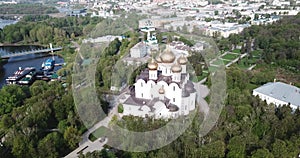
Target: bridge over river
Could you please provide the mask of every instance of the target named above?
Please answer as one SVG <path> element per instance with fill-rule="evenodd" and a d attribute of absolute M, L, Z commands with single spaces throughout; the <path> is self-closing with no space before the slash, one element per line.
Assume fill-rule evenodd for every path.
<path fill-rule="evenodd" d="M 4 59 L 8 59 L 12 57 L 22 56 L 25 55 L 32 54 L 41 53 L 45 53 L 57 51 L 62 50 L 62 47 L 57 47 L 55 48 L 39 49 L 27 51 L 18 52 L 10 53 L 4 53 L 0 54 L 1 58 Z"/>

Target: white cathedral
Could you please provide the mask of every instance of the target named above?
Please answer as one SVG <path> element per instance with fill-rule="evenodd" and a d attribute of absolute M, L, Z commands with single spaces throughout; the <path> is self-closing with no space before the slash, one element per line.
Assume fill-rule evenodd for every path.
<path fill-rule="evenodd" d="M 181 115 L 188 115 L 190 111 L 194 110 L 196 105 L 196 91 L 193 83 L 189 79 L 189 75 L 187 72 L 187 58 L 182 55 L 177 57 L 168 48 L 155 59 L 151 61 L 146 69 L 142 71 L 140 75 L 136 79 L 134 86 L 129 87 L 129 93 L 124 97 L 122 102 L 124 110 L 122 115 L 132 115 L 136 116 L 143 117 L 151 116 L 155 118 L 175 118 Z"/>

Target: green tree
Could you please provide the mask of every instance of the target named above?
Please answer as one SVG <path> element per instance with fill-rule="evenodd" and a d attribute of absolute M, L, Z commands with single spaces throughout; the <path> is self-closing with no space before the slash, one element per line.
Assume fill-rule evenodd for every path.
<path fill-rule="evenodd" d="M 236 136 L 232 138 L 229 141 L 228 147 L 229 151 L 227 155 L 227 157 L 233 157 L 240 158 L 245 157 L 245 147 L 246 145 L 242 138 L 240 136 Z"/>
<path fill-rule="evenodd" d="M 214 13 L 215 16 L 219 15 L 219 14 L 218 10 L 215 10 Z"/>
<path fill-rule="evenodd" d="M 26 87 L 21 87 L 17 85 L 9 85 L 2 87 L 2 89 L 0 91 L 0 114 L 3 114 L 11 112 L 14 107 L 16 107 L 21 106 L 23 102 L 27 96 L 26 91 Z"/>
<path fill-rule="evenodd" d="M 286 144 L 283 140 L 275 139 L 275 141 L 272 145 L 272 152 L 274 155 L 274 157 L 282 157 L 286 155 L 288 155 Z"/>
<path fill-rule="evenodd" d="M 70 147 L 71 148 L 73 149 L 78 146 L 79 140 L 80 142 L 80 137 L 79 132 L 75 127 L 71 126 L 69 127 L 67 127 L 64 133 L 64 138 L 67 142 Z"/>
<path fill-rule="evenodd" d="M 12 151 L 13 155 L 17 157 L 28 158 L 36 157 L 37 155 L 36 151 L 35 150 L 32 142 L 31 142 L 29 137 L 22 135 L 17 135 L 13 140 Z"/>
<path fill-rule="evenodd" d="M 50 133 L 40 141 L 39 140 L 38 148 L 38 152 L 40 157 L 51 157 L 56 158 L 54 157 L 59 157 L 59 152 L 58 154 L 59 148 L 60 148 L 64 147 L 62 146 L 64 141 L 63 140 L 59 135 L 58 133 Z"/>
<path fill-rule="evenodd" d="M 255 158 L 273 158 L 274 157 L 272 153 L 270 153 L 268 149 L 259 149 L 255 150 L 253 153 L 252 151 L 252 156 L 250 157 Z"/>

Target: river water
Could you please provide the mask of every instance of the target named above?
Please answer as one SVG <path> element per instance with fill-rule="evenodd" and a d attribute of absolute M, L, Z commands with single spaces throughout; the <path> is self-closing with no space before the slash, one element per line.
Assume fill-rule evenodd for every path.
<path fill-rule="evenodd" d="M 42 63 L 49 58 L 53 57 L 47 53 L 42 53 L 40 54 L 33 54 L 16 57 L 11 58 L 6 61 L 2 69 L 0 67 L 0 89 L 6 83 L 5 80 L 8 76 L 10 76 L 20 67 L 34 67 L 37 69 L 41 68 Z M 30 50 L 34 49 L 41 48 L 40 46 L 0 46 L 0 54 L 7 53 L 7 52 L 11 53 L 16 52 Z M 64 62 L 63 58 L 62 58 L 58 56 L 52 56 L 55 58 L 55 62 L 58 63 L 62 63 Z M 60 66 L 54 68 L 55 71 L 61 68 Z"/>

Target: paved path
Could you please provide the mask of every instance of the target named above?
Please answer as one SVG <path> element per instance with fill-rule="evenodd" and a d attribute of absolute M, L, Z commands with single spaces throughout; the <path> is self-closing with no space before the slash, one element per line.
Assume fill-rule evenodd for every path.
<path fill-rule="evenodd" d="M 226 61 L 231 61 L 233 60 L 225 59 L 221 58 L 221 60 Z"/>
<path fill-rule="evenodd" d="M 66 156 L 64 157 L 69 158 L 73 158 L 78 157 L 80 152 L 81 152 L 84 154 L 86 154 L 88 152 L 99 151 L 103 149 L 103 147 L 106 143 L 108 141 L 106 137 L 106 141 L 101 143 L 100 140 L 103 138 L 99 138 L 93 142 L 88 139 L 89 135 L 95 131 L 97 129 L 101 127 L 108 127 L 109 123 L 111 120 L 113 116 L 118 114 L 117 107 L 115 105 L 106 118 L 96 124 L 92 127 L 86 132 L 82 135 L 82 140 L 79 144 L 79 147 Z M 118 99 L 117 97 L 116 99 Z"/>
<path fill-rule="evenodd" d="M 228 59 L 223 59 L 222 57 L 228 54 L 234 54 L 239 55 L 239 54 L 231 52 L 226 51 L 226 52 L 215 58 L 210 61 L 209 60 L 209 64 L 210 66 L 219 67 L 220 65 L 211 64 L 215 61 L 218 60 L 226 60 Z"/>
<path fill-rule="evenodd" d="M 239 53 L 229 52 L 227 53 L 229 54 L 240 55 Z"/>
<path fill-rule="evenodd" d="M 247 56 L 246 52 L 245 54 L 242 54 L 238 57 L 230 62 L 231 63 L 226 64 L 226 67 L 228 67 L 234 63 L 235 63 L 239 60 Z"/>
<path fill-rule="evenodd" d="M 253 65 L 246 70 L 252 70 L 256 65 L 257 64 Z"/>
<path fill-rule="evenodd" d="M 208 104 L 205 100 L 204 98 L 208 96 L 210 91 L 208 87 L 205 85 L 201 84 L 201 82 L 197 82 L 199 83 L 194 83 L 195 88 L 197 92 L 197 101 L 200 105 L 200 111 L 206 113 L 204 114 L 208 114 L 209 110 L 209 108 Z"/>
<path fill-rule="evenodd" d="M 74 45 L 75 49 L 76 47 L 75 51 L 79 53 L 77 54 L 79 54 L 81 59 L 84 60 L 84 59 L 80 51 L 80 46 L 77 42 L 73 41 L 71 41 Z"/>
<path fill-rule="evenodd" d="M 247 55 L 246 53 L 242 54 L 240 54 L 232 52 L 226 51 L 226 52 L 215 58 L 210 61 L 209 62 L 209 66 L 218 67 L 221 65 L 212 64 L 214 61 L 219 60 L 230 61 L 227 65 L 226 63 L 226 67 L 228 67 L 234 63 L 236 63 L 238 60 L 243 58 L 247 56 Z M 232 60 L 225 59 L 221 58 L 226 55 L 229 54 L 239 55 L 236 59 Z"/>

